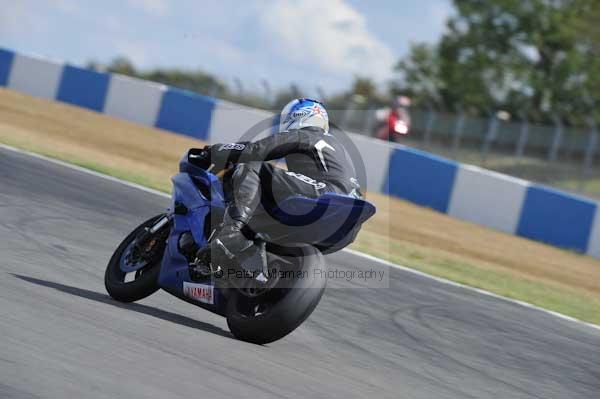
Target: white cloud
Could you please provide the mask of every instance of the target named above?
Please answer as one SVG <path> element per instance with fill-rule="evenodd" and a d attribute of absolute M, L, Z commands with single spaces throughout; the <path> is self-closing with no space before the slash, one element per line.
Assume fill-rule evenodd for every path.
<path fill-rule="evenodd" d="M 4 44 L 19 50 L 37 52 L 72 62 L 84 63 L 91 58 L 105 62 L 118 55 L 128 56 L 140 68 L 167 67 L 200 68 L 226 79 L 237 76 L 249 85 L 267 78 L 273 87 L 278 88 L 293 82 L 310 91 L 318 85 L 331 92 L 346 88 L 354 75 L 370 76 L 381 82 L 390 76 L 395 56 L 388 46 L 371 32 L 366 22 L 366 17 L 348 4 L 348 0 L 279 0 L 275 2 L 269 0 L 202 2 L 195 0 L 177 0 L 177 6 L 167 0 L 125 0 L 127 7 L 119 7 L 124 0 L 106 0 L 101 3 L 89 3 L 84 7 L 75 0 L 51 0 L 40 7 L 35 0 L 24 0 L 15 4 L 9 15 L 0 14 L 0 34 L 4 39 Z"/>
<path fill-rule="evenodd" d="M 169 11 L 169 6 L 167 0 L 128 0 L 128 3 L 133 7 L 138 8 L 150 15 L 157 17 L 163 17 L 168 15 Z"/>
<path fill-rule="evenodd" d="M 371 76 L 380 81 L 390 76 L 395 57 L 390 48 L 368 31 L 365 17 L 342 0 L 321 1 L 317 0 L 284 0 L 261 9 L 258 16 L 258 28 L 262 33 L 262 43 L 278 56 L 284 58 L 291 64 L 309 69 L 317 68 L 327 74 L 347 76 L 357 74 Z"/>

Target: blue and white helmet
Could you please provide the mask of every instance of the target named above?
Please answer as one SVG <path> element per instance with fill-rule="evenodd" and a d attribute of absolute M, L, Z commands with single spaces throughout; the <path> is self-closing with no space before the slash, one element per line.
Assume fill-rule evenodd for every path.
<path fill-rule="evenodd" d="M 322 129 L 328 134 L 329 128 L 329 120 L 327 112 L 323 104 L 315 100 L 302 98 L 290 101 L 282 110 L 280 118 L 279 132 L 281 133 L 296 129 L 299 129 L 307 127 L 318 127 Z"/>

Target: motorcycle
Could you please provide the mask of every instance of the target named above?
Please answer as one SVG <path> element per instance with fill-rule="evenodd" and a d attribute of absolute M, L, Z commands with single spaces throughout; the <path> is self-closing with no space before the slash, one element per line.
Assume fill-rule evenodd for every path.
<path fill-rule="evenodd" d="M 406 108 L 400 108 L 387 112 L 378 112 L 379 115 L 376 114 L 376 119 L 380 120 L 379 128 L 376 129 L 374 136 L 382 140 L 397 142 L 401 140 L 401 138 L 410 134 L 411 126 L 411 122 L 410 115 Z"/>
<path fill-rule="evenodd" d="M 258 344 L 265 344 L 282 338 L 294 330 L 307 319 L 317 306 L 324 292 L 327 280 L 327 272 L 323 254 L 334 252 L 349 244 L 354 239 L 352 227 L 369 219 L 375 212 L 375 207 L 367 201 L 334 193 L 327 193 L 317 198 L 294 196 L 286 199 L 276 206 L 260 207 L 252 218 L 249 231 L 245 231 L 256 243 L 235 267 L 224 269 L 198 256 L 220 226 L 226 206 L 221 181 L 218 176 L 197 165 L 192 159 L 208 157 L 207 151 L 192 149 L 182 157 L 177 174 L 172 178 L 173 186 L 172 202 L 166 213 L 155 216 L 141 224 L 124 239 L 112 255 L 105 272 L 105 287 L 111 297 L 122 302 L 138 301 L 162 289 L 183 300 L 226 318 L 231 333 L 238 339 Z"/>

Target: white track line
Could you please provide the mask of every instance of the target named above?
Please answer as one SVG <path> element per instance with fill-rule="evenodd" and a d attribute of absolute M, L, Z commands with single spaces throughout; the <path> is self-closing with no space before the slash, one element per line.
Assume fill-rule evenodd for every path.
<path fill-rule="evenodd" d="M 344 249 L 343 251 L 379 264 L 385 266 L 397 269 L 445 284 L 476 292 L 483 295 L 525 307 L 534 310 L 565 320 L 589 327 L 594 329 L 600 331 L 600 325 L 585 322 L 575 318 L 556 312 L 542 308 L 526 302 L 506 297 L 481 289 L 461 284 L 453 281 L 438 277 L 381 259 L 374 256 L 350 249 Z M 134 183 L 88 169 L 62 161 L 42 155 L 10 146 L 0 143 L 0 148 L 47 161 L 71 169 L 97 177 L 101 178 L 166 198 L 170 198 L 169 194 Z"/>

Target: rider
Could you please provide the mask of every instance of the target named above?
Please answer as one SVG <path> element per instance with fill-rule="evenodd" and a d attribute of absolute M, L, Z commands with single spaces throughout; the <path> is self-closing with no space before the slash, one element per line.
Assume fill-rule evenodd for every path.
<path fill-rule="evenodd" d="M 302 98 L 291 101 L 283 109 L 280 117 L 279 132 L 259 141 L 222 144 L 215 144 L 204 148 L 210 155 L 209 163 L 213 164 L 213 172 L 231 167 L 223 178 L 225 199 L 227 204 L 221 230 L 211 241 L 212 256 L 225 257 L 231 260 L 255 243 L 243 234 L 242 230 L 248 223 L 262 198 L 276 203 L 290 196 L 299 195 L 314 198 L 326 192 L 333 192 L 361 198 L 360 188 L 354 167 L 347 152 L 340 141 L 333 135 L 329 133 L 329 121 L 327 112 L 323 104 L 315 100 Z M 287 170 L 274 166 L 266 161 L 284 158 L 287 164 Z"/>

